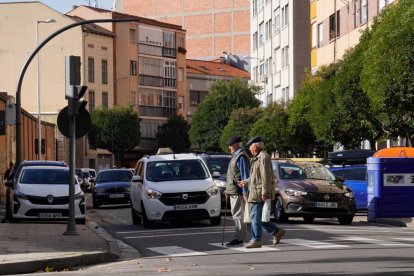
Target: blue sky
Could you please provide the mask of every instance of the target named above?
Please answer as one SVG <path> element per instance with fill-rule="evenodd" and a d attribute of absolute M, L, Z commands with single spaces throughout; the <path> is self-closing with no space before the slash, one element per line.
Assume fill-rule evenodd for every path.
<path fill-rule="evenodd" d="M 62 13 L 66 13 L 72 9 L 73 5 L 89 5 L 94 6 L 95 1 L 98 3 L 98 7 L 101 8 L 111 10 L 112 8 L 112 4 L 113 0 L 42 0 L 38 0 L 38 2 L 41 2 L 50 7 Z M 0 2 L 31 2 L 28 0 L 0 0 Z"/>

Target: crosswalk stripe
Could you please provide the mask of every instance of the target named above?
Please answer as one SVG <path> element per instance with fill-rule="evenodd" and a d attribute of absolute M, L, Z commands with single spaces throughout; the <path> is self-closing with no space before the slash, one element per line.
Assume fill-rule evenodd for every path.
<path fill-rule="evenodd" d="M 309 240 L 305 239 L 283 239 L 282 238 L 281 243 L 286 243 L 291 244 L 308 247 L 312 248 L 323 249 L 337 248 L 341 248 L 350 247 L 347 245 L 335 244 L 326 242 Z"/>
<path fill-rule="evenodd" d="M 249 248 L 251 249 L 246 248 L 242 245 L 243 246 L 232 247 L 228 247 L 224 245 L 221 245 L 221 243 L 209 243 L 209 245 L 232 250 L 243 252 L 263 252 L 274 251 L 278 251 L 281 249 L 273 247 L 263 246 L 260 248 Z"/>
<path fill-rule="evenodd" d="M 365 243 L 370 244 L 374 244 L 384 246 L 413 246 L 412 244 L 408 244 L 396 242 L 391 242 L 375 239 L 361 237 L 351 236 L 349 237 L 333 237 L 333 239 L 337 240 L 341 240 L 357 242 Z"/>
<path fill-rule="evenodd" d="M 414 242 L 414 238 L 406 238 L 402 237 L 404 238 L 395 238 L 393 239 L 404 241 Z"/>
<path fill-rule="evenodd" d="M 177 246 L 166 246 L 164 247 L 156 247 L 146 248 L 148 249 L 155 252 L 173 257 L 196 256 L 205 255 L 207 255 L 207 253 L 203 252 L 195 251 L 185 248 Z"/>
<path fill-rule="evenodd" d="M 199 235 L 203 235 L 218 234 L 223 232 L 221 231 L 212 231 L 208 232 L 190 233 L 185 233 L 169 234 L 151 235 L 130 236 L 123 237 L 126 239 L 133 239 L 148 238 L 165 237 L 180 236 Z M 230 233 L 235 232 L 232 230 L 226 230 L 225 233 Z"/>

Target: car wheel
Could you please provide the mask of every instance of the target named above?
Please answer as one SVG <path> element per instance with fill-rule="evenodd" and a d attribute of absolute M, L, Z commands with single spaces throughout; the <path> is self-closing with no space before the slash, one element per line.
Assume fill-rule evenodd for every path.
<path fill-rule="evenodd" d="M 135 225 L 140 225 L 142 224 L 142 220 L 141 222 L 140 216 L 139 218 L 137 215 L 135 210 L 132 203 L 131 206 L 131 211 L 132 223 Z"/>
<path fill-rule="evenodd" d="M 307 223 L 314 223 L 312 222 L 316 219 L 315 218 L 314 216 L 306 215 L 307 216 L 303 216 L 303 220 Z"/>
<path fill-rule="evenodd" d="M 284 222 L 288 221 L 288 217 L 283 208 L 282 199 L 283 198 L 279 195 L 278 195 L 275 200 L 274 207 L 274 217 L 277 222 Z"/>
<path fill-rule="evenodd" d="M 221 216 L 217 216 L 219 217 L 214 217 L 210 218 L 211 225 L 216 226 L 221 224 Z"/>
<path fill-rule="evenodd" d="M 86 219 L 84 218 L 82 219 L 75 219 L 77 225 L 78 224 L 85 225 L 86 221 Z"/>
<path fill-rule="evenodd" d="M 141 220 L 141 224 L 142 224 L 144 228 L 150 228 L 153 224 L 153 222 L 149 220 L 148 220 L 144 206 L 142 204 L 142 211 Z"/>
<path fill-rule="evenodd" d="M 93 208 L 95 209 L 99 209 L 100 205 L 97 200 L 93 199 Z"/>
<path fill-rule="evenodd" d="M 338 216 L 338 222 L 342 225 L 348 225 L 352 223 L 354 216 L 352 215 L 345 215 L 341 216 Z"/>

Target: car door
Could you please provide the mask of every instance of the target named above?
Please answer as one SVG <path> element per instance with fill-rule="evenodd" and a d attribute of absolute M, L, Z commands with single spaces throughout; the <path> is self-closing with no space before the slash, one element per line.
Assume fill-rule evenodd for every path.
<path fill-rule="evenodd" d="M 142 192 L 143 186 L 144 166 L 145 162 L 143 160 L 139 160 L 137 164 L 135 169 L 134 176 L 131 183 L 131 201 L 135 210 L 136 210 L 141 213 Z M 141 177 L 141 181 L 136 180 L 137 176 Z"/>

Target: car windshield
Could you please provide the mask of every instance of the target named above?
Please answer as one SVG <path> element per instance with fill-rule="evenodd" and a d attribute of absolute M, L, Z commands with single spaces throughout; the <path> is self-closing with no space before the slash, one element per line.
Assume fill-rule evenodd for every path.
<path fill-rule="evenodd" d="M 133 175 L 131 171 L 127 170 L 110 170 L 106 171 L 103 171 L 99 173 L 97 177 L 96 182 L 130 182 L 132 178 Z"/>
<path fill-rule="evenodd" d="M 147 166 L 146 175 L 147 180 L 155 182 L 167 181 L 184 180 L 198 180 L 207 179 L 209 176 L 208 172 L 203 164 L 201 160 L 173 160 L 171 161 L 159 161 L 149 162 Z"/>
<path fill-rule="evenodd" d="M 285 163 L 280 163 L 279 168 L 279 175 L 281 179 L 314 179 L 331 180 L 335 180 L 335 177 L 332 172 L 323 165 L 318 163 L 291 163 L 287 162 Z"/>
<path fill-rule="evenodd" d="M 53 184 L 53 185 L 57 184 L 68 185 L 69 179 L 69 170 L 42 169 L 32 169 L 28 168 L 28 169 L 23 170 L 19 183 L 22 184 Z"/>
<path fill-rule="evenodd" d="M 209 159 L 207 164 L 209 169 L 211 173 L 215 172 L 219 172 L 221 174 L 226 174 L 227 172 L 228 166 L 231 159 L 232 158 L 218 157 L 213 157 Z"/>

